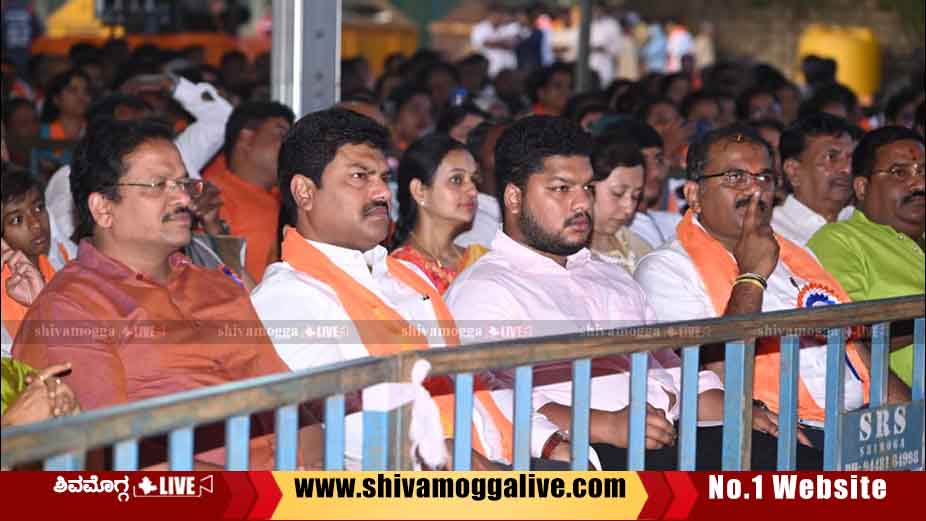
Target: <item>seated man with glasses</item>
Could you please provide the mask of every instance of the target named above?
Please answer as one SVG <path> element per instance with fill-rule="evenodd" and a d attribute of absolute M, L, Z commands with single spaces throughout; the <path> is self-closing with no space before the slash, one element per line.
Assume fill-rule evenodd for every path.
<path fill-rule="evenodd" d="M 852 160 L 853 187 L 857 203 L 855 211 L 847 221 L 825 225 L 807 243 L 823 265 L 840 283 L 853 300 L 861 301 L 923 294 L 926 289 L 926 257 L 924 253 L 924 239 L 926 207 L 926 180 L 924 176 L 924 138 L 912 130 L 901 127 L 884 127 L 865 135 L 856 148 Z M 894 373 L 911 387 L 913 369 L 912 322 L 894 324 L 892 328 L 892 349 L 890 365 Z"/>
<path fill-rule="evenodd" d="M 688 177 L 685 192 L 690 208 L 677 229 L 677 239 L 642 259 L 634 273 L 660 320 L 673 321 L 731 316 L 849 302 L 849 297 L 836 280 L 802 247 L 775 234 L 770 225 L 776 181 L 771 148 L 751 127 L 731 126 L 707 133 L 690 147 L 687 158 Z M 801 338 L 798 416 L 804 427 L 797 433 L 800 442 L 822 450 L 826 378 L 826 340 L 816 335 Z M 754 397 L 762 402 L 753 408 L 753 414 L 766 417 L 766 435 L 777 436 L 779 393 L 779 349 L 777 336 L 757 340 L 754 374 Z M 854 339 L 847 344 L 845 380 L 845 405 L 848 410 L 858 409 L 869 400 L 868 351 Z M 702 349 L 702 361 L 723 378 L 723 359 L 717 360 L 715 348 Z M 896 386 L 892 386 L 890 397 L 898 398 Z"/>
<path fill-rule="evenodd" d="M 85 411 L 289 370 L 266 337 L 260 334 L 233 336 L 229 332 L 260 324 L 246 290 L 226 271 L 196 267 L 180 251 L 191 239 L 192 199 L 203 190 L 203 181 L 190 179 L 167 126 L 150 121 L 121 122 L 111 120 L 94 123 L 75 151 L 70 179 L 77 215 L 78 253 L 76 259 L 59 271 L 31 306 L 13 346 L 13 357 L 38 369 L 69 361 L 74 371 L 61 380 L 70 386 Z M 210 425 L 197 430 L 197 461 L 222 464 L 223 460 L 221 429 Z M 250 461 L 252 468 L 272 468 L 273 458 L 272 436 L 252 438 Z M 140 454 L 142 466 L 165 459 L 164 447 L 147 442 Z M 269 433 L 273 427 L 258 416 L 255 433 Z"/>

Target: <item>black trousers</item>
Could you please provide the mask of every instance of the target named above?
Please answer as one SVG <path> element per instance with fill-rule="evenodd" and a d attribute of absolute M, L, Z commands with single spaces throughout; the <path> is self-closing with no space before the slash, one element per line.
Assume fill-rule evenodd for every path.
<path fill-rule="evenodd" d="M 696 470 L 720 470 L 722 458 L 722 425 L 713 427 L 699 427 L 697 431 L 696 456 Z M 752 470 L 775 470 L 777 465 L 777 438 L 768 434 L 753 430 L 752 435 L 751 466 Z M 648 470 L 678 470 L 678 446 L 670 446 L 660 449 L 646 450 L 644 467 Z M 592 444 L 598 455 L 604 470 L 627 470 L 627 449 L 608 444 Z M 822 450 L 798 444 L 796 461 L 798 470 L 821 470 L 823 465 L 823 455 Z"/>

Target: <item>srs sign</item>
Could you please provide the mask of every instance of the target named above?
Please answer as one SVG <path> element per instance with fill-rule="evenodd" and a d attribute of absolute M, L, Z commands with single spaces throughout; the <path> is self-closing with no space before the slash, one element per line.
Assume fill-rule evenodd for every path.
<path fill-rule="evenodd" d="M 842 470 L 852 471 L 859 470 L 921 470 L 924 466 L 924 412 L 926 401 L 920 400 L 901 404 L 894 404 L 872 409 L 863 409 L 844 414 L 843 422 Z"/>

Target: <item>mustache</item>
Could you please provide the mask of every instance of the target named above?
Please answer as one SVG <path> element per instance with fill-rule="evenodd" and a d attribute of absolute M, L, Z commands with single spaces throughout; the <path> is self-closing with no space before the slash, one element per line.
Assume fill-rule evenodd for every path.
<path fill-rule="evenodd" d="M 191 220 L 195 218 L 194 212 L 187 206 L 181 206 L 174 209 L 166 214 L 162 218 L 162 222 L 167 222 L 174 219 L 177 216 L 183 214 L 187 214 Z"/>
<path fill-rule="evenodd" d="M 389 204 L 385 201 L 373 201 L 363 207 L 362 212 L 364 216 L 368 215 L 380 207 L 385 208 L 388 213 L 389 209 Z"/>
<path fill-rule="evenodd" d="M 753 196 L 750 195 L 736 200 L 735 205 L 735 209 L 739 209 L 745 207 L 749 205 Z M 768 205 L 765 201 L 760 198 L 758 204 L 759 210 L 764 211 L 768 209 Z"/>
<path fill-rule="evenodd" d="M 583 211 L 571 217 L 564 222 L 564 228 L 570 226 L 576 223 L 579 219 L 584 218 L 590 223 L 592 219 L 590 212 Z"/>
<path fill-rule="evenodd" d="M 922 190 L 916 190 L 906 196 L 901 200 L 902 204 L 907 204 L 911 202 L 918 197 L 926 197 L 926 191 Z"/>

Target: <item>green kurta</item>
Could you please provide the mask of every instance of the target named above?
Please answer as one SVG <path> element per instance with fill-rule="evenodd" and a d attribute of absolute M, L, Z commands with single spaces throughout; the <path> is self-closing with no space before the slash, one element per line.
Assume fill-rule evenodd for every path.
<path fill-rule="evenodd" d="M 811 238 L 807 245 L 819 259 L 821 263 L 840 283 L 854 301 L 862 301 L 923 294 L 926 290 L 926 255 L 916 242 L 908 236 L 895 230 L 891 227 L 871 222 L 861 210 L 857 209 L 847 221 L 826 224 Z M 908 385 L 912 385 L 913 349 L 912 345 L 892 352 L 890 361 L 891 369 Z"/>

